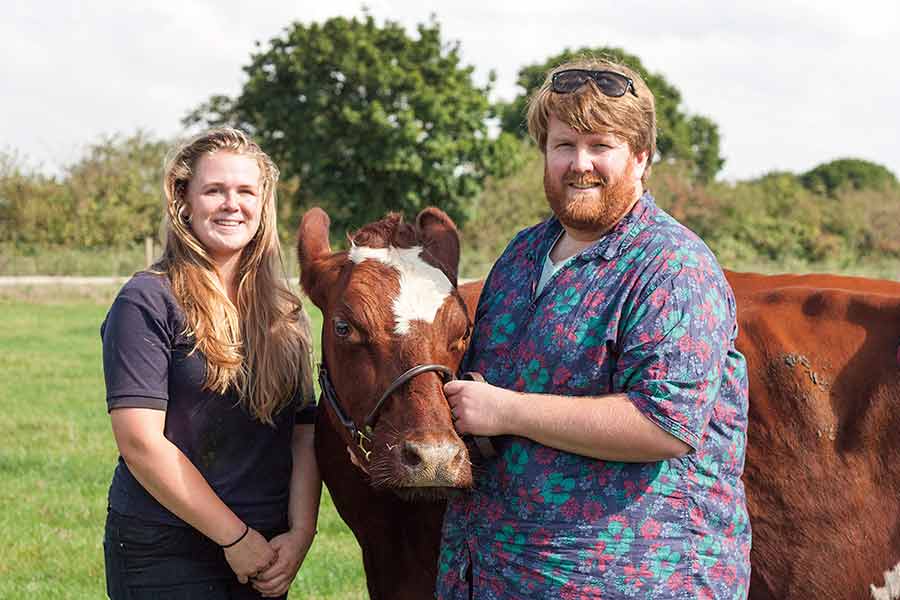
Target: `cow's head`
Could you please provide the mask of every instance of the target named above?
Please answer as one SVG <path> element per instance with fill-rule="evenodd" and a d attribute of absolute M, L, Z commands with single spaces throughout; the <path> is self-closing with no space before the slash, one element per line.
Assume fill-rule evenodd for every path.
<path fill-rule="evenodd" d="M 466 308 L 456 288 L 459 256 L 459 235 L 453 221 L 439 209 L 427 208 L 418 215 L 415 226 L 403 222 L 401 215 L 393 214 L 352 234 L 350 251 L 331 252 L 329 241 L 329 217 L 316 207 L 305 214 L 300 225 L 298 247 L 302 287 L 323 313 L 322 354 L 342 410 L 360 427 L 394 379 L 418 364 L 443 364 L 456 371 L 472 329 Z M 382 405 L 370 444 L 371 456 L 356 455 L 367 465 L 373 485 L 407 492 L 472 486 L 472 475 L 467 448 L 454 429 L 439 373 L 426 372 L 401 385 Z M 329 407 L 320 407 L 338 430 L 345 431 Z"/>

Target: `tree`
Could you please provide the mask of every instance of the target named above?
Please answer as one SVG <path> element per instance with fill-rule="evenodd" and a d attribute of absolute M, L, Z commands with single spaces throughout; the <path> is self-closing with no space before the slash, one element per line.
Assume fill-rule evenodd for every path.
<path fill-rule="evenodd" d="M 170 144 L 153 138 L 145 132 L 139 131 L 130 136 L 115 135 L 103 138 L 88 147 L 84 157 L 67 169 L 66 183 L 72 199 L 72 213 L 67 220 L 65 238 L 84 246 L 94 247 L 123 245 L 141 241 L 146 237 L 157 237 L 163 210 L 162 179 L 163 161 Z"/>
<path fill-rule="evenodd" d="M 4 152 L 0 151 L 0 243 L 24 244 L 61 243 L 60 232 L 66 221 L 66 214 L 71 204 L 65 185 L 53 177 L 44 175 L 27 167 L 24 158 L 16 153 Z"/>
<path fill-rule="evenodd" d="M 442 43 L 439 25 L 434 21 L 417 26 L 417 37 L 410 37 L 400 24 L 388 21 L 380 26 L 368 15 L 361 19 L 332 18 L 320 24 L 295 23 L 252 58 L 244 69 L 248 79 L 238 97 L 215 96 L 186 117 L 185 124 L 234 125 L 251 133 L 278 163 L 285 177 L 300 179 L 296 201 L 303 206 L 315 203 L 326 205 L 337 228 L 345 228 L 381 217 L 389 209 L 410 214 L 429 204 L 438 205 L 460 223 L 467 217 L 467 201 L 479 192 L 486 176 L 516 167 L 510 153 L 518 146 L 506 139 L 489 140 L 486 121 L 490 114 L 487 90 L 472 83 L 472 67 L 460 65 L 458 45 Z"/>
<path fill-rule="evenodd" d="M 878 164 L 864 160 L 847 158 L 835 160 L 818 166 L 800 175 L 800 181 L 805 188 L 814 192 L 833 196 L 841 189 L 861 190 L 874 189 L 874 190 L 896 188 L 898 184 L 896 176 L 888 169 Z"/>
<path fill-rule="evenodd" d="M 540 64 L 529 65 L 520 69 L 517 83 L 524 91 L 511 102 L 498 104 L 496 108 L 503 130 L 523 137 L 528 134 L 525 120 L 527 101 L 531 94 L 542 85 L 549 71 L 563 62 L 585 57 L 603 57 L 627 65 L 639 73 L 655 95 L 657 118 L 657 146 L 658 156 L 660 160 L 675 159 L 688 162 L 693 165 L 692 176 L 705 182 L 713 179 L 725 162 L 720 154 L 718 129 L 716 124 L 706 117 L 688 114 L 681 109 L 681 93 L 660 74 L 651 73 L 644 67 L 639 58 L 619 48 L 609 47 L 572 49 L 568 49 Z"/>
<path fill-rule="evenodd" d="M 21 160 L 12 155 L 0 153 L 0 241 L 29 246 L 105 247 L 129 245 L 157 235 L 162 214 L 162 180 L 163 159 L 170 143 L 151 138 L 148 134 L 139 131 L 131 136 L 116 135 L 105 137 L 87 147 L 82 157 L 66 168 L 62 178 L 52 177 L 25 169 Z"/>

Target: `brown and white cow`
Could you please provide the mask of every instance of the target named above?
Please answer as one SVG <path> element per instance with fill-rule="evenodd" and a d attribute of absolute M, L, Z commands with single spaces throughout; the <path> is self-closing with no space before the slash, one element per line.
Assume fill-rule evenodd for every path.
<path fill-rule="evenodd" d="M 753 531 L 751 596 L 754 600 L 815 598 L 854 599 L 874 597 L 897 598 L 883 582 L 883 573 L 900 562 L 900 369 L 897 350 L 900 339 L 900 283 L 830 275 L 774 276 L 725 272 L 736 294 L 740 332 L 737 345 L 747 358 L 750 378 L 750 409 L 744 482 Z M 434 362 L 457 368 L 480 289 L 480 282 L 456 287 L 459 242 L 455 226 L 441 211 L 425 209 L 412 227 L 395 215 L 358 231 L 349 252 L 330 252 L 327 215 L 315 208 L 304 216 L 298 237 L 303 287 L 323 313 L 322 349 L 338 399 L 360 424 L 393 380 L 415 364 Z M 386 402 L 371 442 L 370 479 L 352 464 L 345 448 L 352 442 L 339 418 L 325 405 L 317 430 L 317 454 L 324 479 L 340 514 L 354 532 L 361 547 L 371 598 L 429 598 L 433 595 L 444 493 L 471 485 L 471 470 L 464 444 L 454 432 L 437 373 L 428 373 L 401 387 Z"/>
<path fill-rule="evenodd" d="M 315 208 L 304 215 L 300 226 L 298 248 L 302 287 L 323 314 L 322 345 L 323 362 L 329 369 L 340 416 L 323 400 L 316 435 L 316 452 L 322 475 L 338 511 L 361 546 L 370 597 L 374 599 L 420 599 L 433 597 L 444 499 L 449 489 L 470 487 L 473 478 L 467 447 L 453 429 L 450 412 L 442 392 L 443 379 L 437 372 L 427 372 L 409 380 L 383 402 L 369 440 L 355 439 L 342 422 L 347 419 L 360 429 L 379 400 L 399 376 L 420 364 L 438 364 L 456 370 L 471 332 L 471 318 L 481 285 L 457 287 L 459 240 L 455 225 L 442 211 L 428 208 L 418 215 L 415 226 L 404 223 L 398 214 L 362 228 L 351 239 L 350 251 L 331 252 L 329 241 L 329 219 L 323 211 Z M 352 465 L 346 447 L 353 447 L 357 461 L 369 471 L 371 478 Z"/>

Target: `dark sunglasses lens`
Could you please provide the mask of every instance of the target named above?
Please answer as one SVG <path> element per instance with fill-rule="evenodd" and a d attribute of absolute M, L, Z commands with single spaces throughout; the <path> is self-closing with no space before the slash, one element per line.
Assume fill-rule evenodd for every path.
<path fill-rule="evenodd" d="M 624 95 L 628 87 L 628 80 L 623 76 L 615 73 L 607 72 L 597 72 L 594 79 L 601 91 L 608 96 L 617 97 Z"/>
<path fill-rule="evenodd" d="M 575 91 L 591 79 L 590 73 L 580 71 L 564 71 L 554 75 L 552 81 L 552 90 L 558 93 L 570 93 Z"/>

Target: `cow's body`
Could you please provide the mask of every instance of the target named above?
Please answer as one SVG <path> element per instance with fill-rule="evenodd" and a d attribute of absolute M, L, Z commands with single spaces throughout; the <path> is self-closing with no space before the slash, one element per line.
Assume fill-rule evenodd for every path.
<path fill-rule="evenodd" d="M 751 599 L 804 598 L 869 599 L 869 584 L 882 585 L 882 574 L 900 561 L 900 373 L 897 351 L 900 340 L 900 283 L 833 276 L 764 276 L 728 273 L 737 300 L 740 331 L 737 346 L 747 359 L 750 383 L 748 438 L 744 479 L 753 533 Z"/>
<path fill-rule="evenodd" d="M 774 276 L 725 272 L 737 298 L 740 333 L 737 345 L 747 358 L 750 382 L 750 408 L 744 481 L 753 532 L 751 598 L 808 598 L 869 599 L 869 584 L 881 585 L 883 573 L 900 561 L 900 387 L 897 347 L 900 340 L 900 283 L 828 275 Z M 407 502 L 388 490 L 375 490 L 363 473 L 348 460 L 346 436 L 332 414 L 317 426 L 317 454 L 322 474 L 340 514 L 354 532 L 361 547 L 371 598 L 430 599 L 434 591 L 443 502 L 435 499 Z M 459 288 L 472 318 L 481 283 L 477 282 Z M 352 366 L 343 364 L 334 377 L 355 378 Z M 442 394 L 434 399 L 436 411 L 444 401 Z"/>

